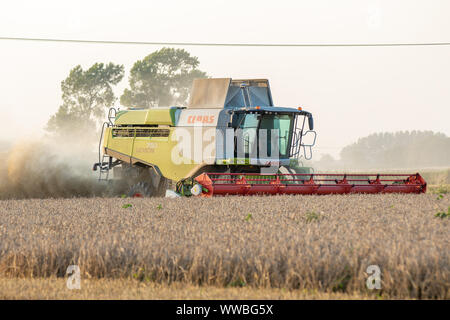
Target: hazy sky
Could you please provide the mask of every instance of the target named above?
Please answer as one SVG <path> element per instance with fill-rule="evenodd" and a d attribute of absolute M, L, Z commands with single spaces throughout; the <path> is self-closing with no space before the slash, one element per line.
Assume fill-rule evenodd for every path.
<path fill-rule="evenodd" d="M 77 1 L 42 1 L 2 1 L 0 9 L 0 36 L 19 37 L 40 37 L 140 41 L 197 42 L 313 43 L 434 42 L 450 42 L 450 1 L 442 0 L 377 1 L 373 0 L 255 1 Z M 450 135 L 450 45 L 437 47 L 277 48 L 184 47 L 201 61 L 200 68 L 214 77 L 251 78 L 269 78 L 275 104 L 281 106 L 301 106 L 314 114 L 318 136 L 316 154 L 329 153 L 336 155 L 342 147 L 368 134 L 381 131 L 414 130 L 434 130 Z M 160 48 L 156 46 L 79 44 L 9 41 L 0 41 L 0 140 L 14 139 L 19 136 L 40 134 L 48 119 L 60 106 L 60 83 L 75 65 L 80 64 L 85 68 L 96 62 L 111 62 L 125 64 L 127 75 L 117 89 L 118 96 L 127 85 L 128 71 L 135 61 Z"/>

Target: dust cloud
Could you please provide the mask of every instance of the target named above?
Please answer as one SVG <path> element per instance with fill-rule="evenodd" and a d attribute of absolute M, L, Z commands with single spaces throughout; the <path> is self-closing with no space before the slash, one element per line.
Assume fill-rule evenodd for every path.
<path fill-rule="evenodd" d="M 30 140 L 20 140 L 3 147 L 0 152 L 0 199 L 50 198 L 104 196 L 108 188 L 107 183 L 98 181 L 98 172 L 92 172 L 92 164 L 98 161 L 98 156 L 95 144 L 82 139 L 75 142 L 70 142 L 54 138 L 45 137 L 40 139 Z"/>

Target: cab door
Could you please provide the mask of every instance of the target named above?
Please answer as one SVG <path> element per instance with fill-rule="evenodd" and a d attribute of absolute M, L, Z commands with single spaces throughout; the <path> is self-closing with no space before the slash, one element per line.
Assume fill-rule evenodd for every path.
<path fill-rule="evenodd" d="M 283 114 L 266 114 L 262 116 L 260 127 L 261 130 L 265 130 L 267 136 L 266 141 L 261 141 L 267 148 L 267 152 L 260 150 L 259 156 L 262 158 L 275 158 L 284 159 L 289 158 L 290 149 L 290 145 L 292 137 L 293 115 Z M 265 139 L 262 136 L 260 131 L 260 139 Z M 275 133 L 276 136 L 272 137 Z"/>

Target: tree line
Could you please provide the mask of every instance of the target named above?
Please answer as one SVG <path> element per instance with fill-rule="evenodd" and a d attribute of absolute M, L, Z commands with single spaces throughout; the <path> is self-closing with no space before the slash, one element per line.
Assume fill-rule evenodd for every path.
<path fill-rule="evenodd" d="M 354 143 L 343 148 L 340 153 L 340 159 L 336 160 L 329 155 L 325 155 L 315 164 L 321 167 L 328 168 L 347 168 L 364 169 L 387 168 L 412 168 L 435 167 L 450 167 L 450 138 L 442 133 L 430 131 L 400 131 L 398 132 L 389 132 L 375 133 L 359 139 Z"/>
<path fill-rule="evenodd" d="M 57 111 L 48 121 L 46 129 L 49 132 L 59 136 L 76 136 L 81 133 L 94 131 L 98 123 L 104 119 L 106 111 L 119 99 L 114 93 L 114 87 L 124 78 L 125 66 L 112 63 L 96 63 L 85 70 L 79 65 L 75 66 L 69 73 L 66 79 L 61 82 L 62 102 Z M 120 97 L 120 103 L 126 107 L 141 107 L 146 108 L 159 105 L 163 106 L 182 105 L 187 102 L 191 85 L 193 79 L 207 77 L 206 73 L 198 69 L 200 59 L 190 55 L 185 49 L 163 48 L 135 62 L 131 69 L 128 81 L 129 87 L 125 89 Z"/>

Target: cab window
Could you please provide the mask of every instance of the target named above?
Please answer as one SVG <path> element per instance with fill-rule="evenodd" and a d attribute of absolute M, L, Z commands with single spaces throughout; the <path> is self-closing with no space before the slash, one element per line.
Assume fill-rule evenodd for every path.
<path fill-rule="evenodd" d="M 289 157 L 289 144 L 292 124 L 293 116 L 289 115 L 263 115 L 261 122 L 260 129 L 267 129 L 267 151 L 269 156 L 272 156 L 271 151 L 271 129 L 279 130 L 279 152 L 280 158 L 285 158 Z"/>

